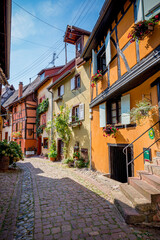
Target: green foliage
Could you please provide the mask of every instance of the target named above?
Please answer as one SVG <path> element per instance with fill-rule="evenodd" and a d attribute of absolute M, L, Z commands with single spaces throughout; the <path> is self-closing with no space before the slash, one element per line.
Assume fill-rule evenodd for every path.
<path fill-rule="evenodd" d="M 68 107 L 60 106 L 60 112 L 59 114 L 54 116 L 54 125 L 57 133 L 64 143 L 64 146 L 63 151 L 66 158 L 67 155 L 67 148 L 70 140 L 71 132 L 69 125 L 69 117 L 70 109 Z"/>
<path fill-rule="evenodd" d="M 20 145 L 19 146 L 16 142 L 12 141 L 8 143 L 7 142 L 5 139 L 4 141 L 0 141 L 0 157 L 7 156 L 5 157 L 9 157 L 10 161 L 10 165 L 11 164 L 14 162 L 21 160 L 23 160 L 23 155 Z"/>
<path fill-rule="evenodd" d="M 46 99 L 44 99 L 38 106 L 36 112 L 36 129 L 37 137 L 43 133 L 43 128 L 46 126 L 42 125 L 40 127 L 40 115 L 48 110 L 49 102 L 48 98 Z"/>
<path fill-rule="evenodd" d="M 81 168 L 86 167 L 86 163 L 85 163 L 84 159 L 80 159 L 75 161 L 75 165 L 77 168 Z"/>
<path fill-rule="evenodd" d="M 52 142 L 49 150 L 52 151 L 56 151 L 56 144 L 55 140 L 52 140 Z"/>
<path fill-rule="evenodd" d="M 57 157 L 57 151 L 53 150 L 49 152 L 48 157 L 55 158 Z"/>
<path fill-rule="evenodd" d="M 137 122 L 139 125 L 141 120 L 146 118 L 150 116 L 150 111 L 157 108 L 155 107 L 157 106 L 152 106 L 150 101 L 146 99 L 144 99 L 140 101 L 136 104 L 136 107 L 132 108 L 131 112 L 130 113 L 131 117 L 131 121 L 133 122 Z"/>
<path fill-rule="evenodd" d="M 78 152 L 74 152 L 73 155 L 74 159 L 76 156 L 79 160 L 80 156 L 80 153 Z"/>
<path fill-rule="evenodd" d="M 67 164 L 71 162 L 72 163 L 75 161 L 71 158 L 66 158 L 68 159 L 64 159 L 62 162 L 63 164 Z"/>

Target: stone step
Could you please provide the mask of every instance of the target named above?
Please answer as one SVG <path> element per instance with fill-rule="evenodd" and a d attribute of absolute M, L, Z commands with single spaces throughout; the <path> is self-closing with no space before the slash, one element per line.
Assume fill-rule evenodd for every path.
<path fill-rule="evenodd" d="M 143 172 L 141 172 L 140 175 L 141 175 L 141 179 L 145 181 L 150 184 L 158 190 L 160 191 L 160 177 L 159 177 L 155 175 L 150 174 Z"/>
<path fill-rule="evenodd" d="M 154 174 L 160 177 L 160 166 L 153 164 L 145 164 L 144 167 L 145 170 L 152 174 Z"/>
<path fill-rule="evenodd" d="M 160 166 L 160 157 L 154 157 L 153 160 L 153 164 Z"/>
<path fill-rule="evenodd" d="M 160 201 L 160 191 L 155 188 L 146 182 L 138 178 L 134 177 L 130 177 L 129 180 L 130 185 L 132 186 L 138 191 L 146 198 L 150 201 L 152 202 L 150 203 L 159 203 Z"/>
<path fill-rule="evenodd" d="M 133 187 L 132 186 L 127 184 L 128 183 L 125 183 L 120 185 L 120 188 L 122 192 L 132 203 L 135 208 L 139 211 L 143 213 L 143 212 L 147 213 L 145 212 L 150 212 L 151 209 L 152 211 L 151 205 L 151 201 L 150 201 L 146 198 L 139 192 Z"/>
<path fill-rule="evenodd" d="M 114 203 L 123 217 L 126 223 L 131 224 L 136 224 L 140 223 L 145 222 L 146 216 L 142 214 L 137 212 L 136 210 L 132 204 L 126 197 L 122 192 L 117 192 L 115 196 L 114 197 Z"/>

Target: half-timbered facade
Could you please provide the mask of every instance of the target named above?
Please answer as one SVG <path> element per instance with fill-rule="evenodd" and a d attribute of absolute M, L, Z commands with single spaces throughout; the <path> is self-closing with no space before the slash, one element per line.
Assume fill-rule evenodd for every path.
<path fill-rule="evenodd" d="M 34 155 L 36 152 L 37 145 L 36 132 L 36 115 L 37 101 L 36 96 L 34 92 L 34 88 L 38 85 L 40 81 L 40 77 L 36 77 L 38 78 L 31 83 L 25 86 L 24 87 L 22 82 L 19 83 L 19 89 L 15 91 L 15 92 L 5 103 L 5 107 L 9 109 L 12 113 L 12 140 L 16 141 L 21 147 L 23 152 L 26 156 L 30 155 Z"/>
<path fill-rule="evenodd" d="M 102 9 L 98 20 L 81 55 L 86 61 L 91 59 L 91 75 L 96 74 L 98 70 L 102 70 L 102 79 L 91 89 L 90 112 L 92 113 L 91 130 L 92 168 L 108 174 L 112 178 L 122 182 L 126 182 L 126 158 L 122 150 L 126 146 L 134 140 L 146 130 L 159 120 L 160 115 L 158 113 L 141 125 L 137 125 L 131 121 L 130 114 L 130 110 L 135 107 L 137 102 L 145 98 L 150 100 L 153 106 L 159 104 L 160 106 L 160 74 L 159 70 L 160 66 L 160 43 L 159 39 L 160 33 L 160 29 L 159 22 L 155 25 L 154 30 L 141 41 L 131 41 L 128 37 L 135 23 L 155 16 L 159 19 L 160 6 L 158 1 L 139 0 L 135 1 L 124 0 L 122 1 L 106 0 Z M 148 132 L 128 148 L 128 161 L 139 155 L 144 149 L 149 147 L 159 136 L 159 125 L 157 124 L 154 129 L 155 131 L 155 136 L 154 140 L 149 138 Z M 144 153 L 134 161 L 134 166 L 130 163 L 129 176 L 136 174 L 136 170 L 140 170 L 144 169 Z M 116 139 L 109 135 L 105 137 L 103 132 L 105 128 L 114 126 L 119 129 L 116 134 Z M 160 151 L 160 147 L 157 141 L 150 149 L 152 159 Z"/>

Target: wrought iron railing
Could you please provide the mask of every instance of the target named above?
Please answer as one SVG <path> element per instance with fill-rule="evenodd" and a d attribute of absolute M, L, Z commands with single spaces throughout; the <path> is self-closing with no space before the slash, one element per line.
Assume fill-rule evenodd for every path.
<path fill-rule="evenodd" d="M 146 147 L 144 151 L 143 151 L 137 156 L 129 162 L 128 161 L 128 147 L 131 147 L 133 144 L 135 142 L 139 139 L 147 132 L 152 128 L 159 123 L 160 123 L 160 120 L 158 121 L 144 132 L 142 134 L 129 144 L 123 149 L 123 152 L 126 156 L 126 169 L 127 181 L 128 183 L 129 172 L 128 168 L 130 164 L 134 162 L 135 160 L 136 159 L 141 155 L 152 146 L 157 142 L 160 140 L 160 138 L 159 138 L 147 148 Z"/>

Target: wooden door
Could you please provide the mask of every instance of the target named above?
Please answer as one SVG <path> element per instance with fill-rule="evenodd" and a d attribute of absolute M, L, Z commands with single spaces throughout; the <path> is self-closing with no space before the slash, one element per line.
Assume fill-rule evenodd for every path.
<path fill-rule="evenodd" d="M 37 154 L 40 155 L 41 155 L 41 149 L 42 141 L 42 137 L 40 135 L 38 138 L 38 147 Z"/>
<path fill-rule="evenodd" d="M 126 165 L 126 157 L 124 153 L 123 152 L 123 148 L 125 147 L 117 146 L 111 146 L 110 149 L 110 170 L 111 178 L 115 180 L 123 183 L 127 182 Z M 132 168 L 131 163 L 128 168 L 129 172 L 129 177 L 133 176 L 132 175 Z M 128 162 L 132 161 L 131 160 L 131 151 L 132 150 L 128 149 Z"/>
<path fill-rule="evenodd" d="M 61 161 L 63 158 L 63 150 L 64 144 L 62 140 L 60 139 L 58 139 L 57 146 L 57 156 L 59 161 Z"/>
<path fill-rule="evenodd" d="M 5 140 L 9 141 L 8 140 L 8 132 L 5 132 Z"/>

